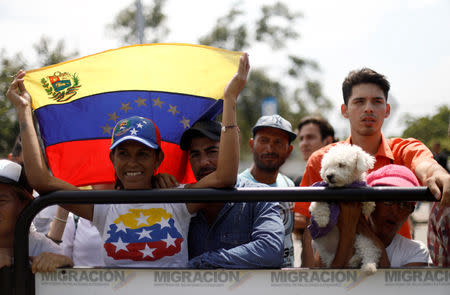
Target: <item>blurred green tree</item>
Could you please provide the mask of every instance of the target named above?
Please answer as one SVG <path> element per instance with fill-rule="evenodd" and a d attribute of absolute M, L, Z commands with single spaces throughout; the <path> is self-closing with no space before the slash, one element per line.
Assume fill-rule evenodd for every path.
<path fill-rule="evenodd" d="M 167 17 L 163 12 L 163 10 L 166 0 L 153 0 L 153 4 L 149 5 L 142 4 L 142 16 L 144 20 L 144 37 L 145 43 L 153 43 L 160 42 L 169 33 L 169 29 L 166 24 Z M 137 13 L 137 6 L 134 2 L 126 8 L 120 11 L 116 16 L 112 24 L 108 25 L 108 29 L 115 33 L 124 44 L 138 44 L 137 23 L 136 19 Z"/>
<path fill-rule="evenodd" d="M 66 46 L 65 45 L 65 41 L 61 39 L 61 40 L 57 41 L 55 45 L 53 45 L 53 42 L 50 37 L 42 36 L 39 41 L 35 44 L 33 46 L 37 54 L 38 62 L 38 67 L 40 67 L 57 64 L 58 63 L 72 59 L 79 55 L 77 49 L 71 52 L 67 52 Z"/>
<path fill-rule="evenodd" d="M 209 33 L 198 40 L 201 44 L 239 51 L 248 51 L 257 46 L 268 46 L 275 56 L 275 52 L 282 52 L 282 59 L 287 66 L 281 75 L 282 79 L 276 80 L 270 76 L 267 69 L 260 69 L 252 67 L 248 81 L 238 102 L 238 120 L 244 144 L 240 144 L 243 156 L 248 155 L 249 148 L 246 142 L 251 135 L 251 128 L 261 115 L 260 106 L 265 97 L 276 97 L 278 104 L 278 113 L 292 123 L 294 128 L 296 124 L 303 116 L 314 113 L 325 116 L 326 112 L 331 109 L 332 103 L 323 95 L 322 84 L 310 76 L 320 71 L 318 64 L 314 61 L 289 53 L 288 46 L 290 41 L 298 39 L 300 35 L 297 30 L 298 26 L 296 22 L 302 15 L 296 12 L 292 12 L 286 4 L 278 2 L 272 5 L 264 5 L 259 8 L 260 12 L 260 17 L 252 22 L 246 16 L 246 12 L 240 9 L 240 4 L 234 4 L 226 15 L 218 19 L 215 25 Z M 281 66 L 277 65 L 278 71 Z"/>
<path fill-rule="evenodd" d="M 0 127 L 0 158 L 5 158 L 11 150 L 16 138 L 19 133 L 19 127 L 16 119 L 16 115 L 13 107 L 9 101 L 5 97 L 6 93 L 13 78 L 19 69 L 25 68 L 26 64 L 22 55 L 18 53 L 10 57 L 7 54 L 5 50 L 1 50 L 0 53 Z"/>
<path fill-rule="evenodd" d="M 449 106 L 443 104 L 438 110 L 436 114 L 429 116 L 419 117 L 405 116 L 406 128 L 403 132 L 402 137 L 412 137 L 420 140 L 429 147 L 431 148 L 435 142 L 440 142 L 442 150 L 450 151 L 450 112 Z"/>
<path fill-rule="evenodd" d="M 7 90 L 15 75 L 19 69 L 26 69 L 30 63 L 26 61 L 21 53 L 17 53 L 9 57 L 5 50 L 1 50 L 0 53 L 0 157 L 5 158 L 11 150 L 14 144 L 16 138 L 19 133 L 19 128 L 14 109 L 10 102 L 5 97 Z M 66 52 L 65 44 L 63 40 L 58 41 L 54 46 L 50 38 L 43 36 L 33 47 L 37 53 L 38 63 L 38 67 L 54 64 L 68 60 L 78 55 L 77 51 L 69 52 L 71 53 Z"/>

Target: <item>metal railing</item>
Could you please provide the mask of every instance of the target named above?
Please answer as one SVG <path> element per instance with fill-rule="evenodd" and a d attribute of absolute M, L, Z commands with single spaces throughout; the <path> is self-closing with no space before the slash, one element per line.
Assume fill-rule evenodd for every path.
<path fill-rule="evenodd" d="M 34 277 L 31 272 L 28 253 L 28 233 L 33 219 L 40 211 L 46 207 L 57 204 L 122 204 L 145 203 L 176 203 L 241 202 L 274 201 L 291 201 L 298 202 L 321 201 L 334 201 L 338 202 L 355 201 L 436 201 L 426 187 L 407 188 L 391 187 L 326 189 L 321 187 L 297 187 L 293 188 L 274 188 L 268 189 L 262 188 L 218 189 L 176 189 L 133 191 L 60 191 L 38 197 L 25 207 L 18 219 L 15 230 L 14 253 L 14 263 L 12 271 L 14 295 L 34 294 Z M 12 276 L 7 270 L 3 275 L 0 271 L 0 281 L 4 283 L 6 276 Z"/>

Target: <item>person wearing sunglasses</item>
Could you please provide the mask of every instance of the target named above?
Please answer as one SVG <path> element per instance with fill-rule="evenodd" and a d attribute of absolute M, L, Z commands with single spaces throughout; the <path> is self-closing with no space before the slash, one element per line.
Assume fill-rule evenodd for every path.
<path fill-rule="evenodd" d="M 367 221 L 361 217 L 357 227 L 358 232 L 370 238 L 378 245 L 382 251 L 379 267 L 406 267 L 427 266 L 432 262 L 427 247 L 422 242 L 405 238 L 397 233 L 399 229 L 408 218 L 415 208 L 415 202 L 404 202 L 386 201 L 384 202 L 376 202 L 376 208 Z M 368 174 L 367 179 L 367 184 L 373 187 L 378 186 L 412 187 L 419 186 L 419 182 L 413 172 L 404 166 L 392 164 L 383 167 Z"/>

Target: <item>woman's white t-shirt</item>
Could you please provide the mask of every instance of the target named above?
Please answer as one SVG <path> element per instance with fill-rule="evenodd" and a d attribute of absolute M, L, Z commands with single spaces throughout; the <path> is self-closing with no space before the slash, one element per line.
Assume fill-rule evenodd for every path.
<path fill-rule="evenodd" d="M 134 267 L 171 267 L 178 268 L 187 266 L 188 257 L 187 246 L 187 238 L 191 215 L 184 203 L 163 203 L 159 204 L 100 204 L 94 206 L 93 225 L 97 227 L 103 242 L 102 249 L 105 266 Z"/>

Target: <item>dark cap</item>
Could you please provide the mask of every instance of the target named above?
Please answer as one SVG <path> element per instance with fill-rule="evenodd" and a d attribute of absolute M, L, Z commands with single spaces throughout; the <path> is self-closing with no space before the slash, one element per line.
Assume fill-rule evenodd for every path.
<path fill-rule="evenodd" d="M 289 137 L 289 142 L 291 142 L 295 139 L 297 135 L 292 131 L 292 127 L 290 122 L 278 115 L 272 115 L 268 116 L 263 116 L 259 118 L 252 130 L 253 133 L 253 137 L 255 137 L 255 133 L 260 129 L 267 127 L 269 127 L 279 129 L 286 132 Z"/>
<path fill-rule="evenodd" d="M 183 150 L 189 150 L 190 148 L 191 139 L 194 137 L 204 136 L 214 141 L 220 141 L 221 125 L 218 121 L 202 120 L 201 121 L 197 121 L 194 125 L 183 133 L 180 140 L 180 148 Z"/>

